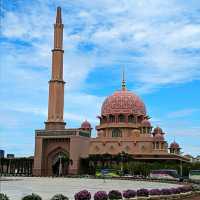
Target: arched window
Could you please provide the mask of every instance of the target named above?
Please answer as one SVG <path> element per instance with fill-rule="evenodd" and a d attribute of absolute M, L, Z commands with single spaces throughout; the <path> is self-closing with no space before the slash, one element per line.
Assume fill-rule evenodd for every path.
<path fill-rule="evenodd" d="M 106 123 L 107 121 L 107 117 L 106 116 L 102 116 L 102 123 Z"/>
<path fill-rule="evenodd" d="M 99 147 L 97 146 L 95 146 L 95 150 L 98 151 L 99 151 Z"/>
<path fill-rule="evenodd" d="M 129 146 L 125 146 L 127 147 L 125 148 L 127 152 L 131 149 L 130 148 Z"/>
<path fill-rule="evenodd" d="M 147 129 L 147 133 L 150 134 L 151 134 L 151 127 L 148 127 Z"/>
<path fill-rule="evenodd" d="M 129 115 L 128 118 L 128 122 L 131 123 L 135 123 L 136 121 L 134 116 L 133 115 Z"/>
<path fill-rule="evenodd" d="M 109 122 L 115 122 L 115 116 L 111 115 L 109 115 Z"/>
<path fill-rule="evenodd" d="M 159 142 L 156 142 L 156 149 L 159 149 Z"/>
<path fill-rule="evenodd" d="M 143 118 L 142 116 L 138 116 L 137 118 L 137 122 L 140 123 L 142 122 Z"/>
<path fill-rule="evenodd" d="M 118 116 L 118 121 L 121 122 L 125 122 L 125 116 L 121 114 Z"/>
<path fill-rule="evenodd" d="M 156 149 L 156 144 L 157 143 L 153 142 L 153 149 Z"/>
<path fill-rule="evenodd" d="M 122 133 L 120 129 L 116 128 L 112 130 L 112 137 L 122 137 Z"/>

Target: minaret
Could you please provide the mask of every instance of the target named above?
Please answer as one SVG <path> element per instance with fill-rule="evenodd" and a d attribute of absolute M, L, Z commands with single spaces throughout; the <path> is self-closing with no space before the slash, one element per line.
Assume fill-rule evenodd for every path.
<path fill-rule="evenodd" d="M 125 75 L 125 71 L 123 67 L 122 76 L 122 91 L 125 91 L 126 89 Z"/>
<path fill-rule="evenodd" d="M 60 130 L 65 129 L 65 122 L 63 121 L 64 103 L 64 85 L 65 83 L 63 79 L 63 56 L 64 52 L 63 47 L 63 29 L 64 25 L 62 24 L 61 9 L 59 6 L 57 9 L 56 22 L 54 25 L 54 47 L 52 51 L 52 74 L 51 79 L 49 82 L 49 91 L 48 112 L 48 119 L 45 123 L 45 128 L 49 130 Z"/>

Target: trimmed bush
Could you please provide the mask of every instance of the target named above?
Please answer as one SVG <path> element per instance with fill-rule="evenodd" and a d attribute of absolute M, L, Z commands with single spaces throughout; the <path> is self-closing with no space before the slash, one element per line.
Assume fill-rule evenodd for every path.
<path fill-rule="evenodd" d="M 137 190 L 137 196 L 140 197 L 144 197 L 142 196 L 147 197 L 149 196 L 149 191 L 146 189 L 142 189 L 144 188 Z"/>
<path fill-rule="evenodd" d="M 94 196 L 94 200 L 107 200 L 108 198 L 108 196 L 106 192 L 104 191 L 99 191 L 95 193 Z"/>
<path fill-rule="evenodd" d="M 179 187 L 180 193 L 185 193 L 191 191 L 192 191 L 192 186 L 181 186 L 183 187 Z"/>
<path fill-rule="evenodd" d="M 0 193 L 0 200 L 9 200 L 8 196 L 6 194 Z"/>
<path fill-rule="evenodd" d="M 120 191 L 116 190 L 111 190 L 108 194 L 108 196 L 110 200 L 117 199 L 122 199 L 122 195 Z"/>
<path fill-rule="evenodd" d="M 38 195 L 33 193 L 30 195 L 25 196 L 21 199 L 24 200 L 42 200 L 42 198 Z"/>
<path fill-rule="evenodd" d="M 161 191 L 158 189 L 153 189 L 149 190 L 149 195 L 153 196 L 157 196 L 161 195 Z"/>
<path fill-rule="evenodd" d="M 61 194 L 56 194 L 58 195 L 54 195 L 51 199 L 52 200 L 68 200 L 68 197 L 65 196 Z"/>
<path fill-rule="evenodd" d="M 193 184 L 191 188 L 192 188 L 193 191 L 200 191 L 200 185 L 194 184 Z"/>
<path fill-rule="evenodd" d="M 171 195 L 172 193 L 171 189 L 165 188 L 167 189 L 161 189 L 161 194 L 164 195 Z"/>
<path fill-rule="evenodd" d="M 123 192 L 123 197 L 129 199 L 130 198 L 134 198 L 136 196 L 137 192 L 134 190 L 127 190 Z"/>
<path fill-rule="evenodd" d="M 83 190 L 75 194 L 75 197 L 74 195 L 75 200 L 90 200 L 91 199 L 91 195 L 90 192 L 87 191 L 87 190 Z"/>
<path fill-rule="evenodd" d="M 173 194 L 180 194 L 180 189 L 178 188 L 171 188 L 172 195 Z"/>

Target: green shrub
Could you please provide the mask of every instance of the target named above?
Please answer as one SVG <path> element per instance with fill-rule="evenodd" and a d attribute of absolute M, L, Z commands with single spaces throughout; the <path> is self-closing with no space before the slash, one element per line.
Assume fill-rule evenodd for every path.
<path fill-rule="evenodd" d="M 9 200 L 8 196 L 6 194 L 0 193 L 0 200 Z"/>
<path fill-rule="evenodd" d="M 51 199 L 52 200 L 68 200 L 68 197 L 65 196 L 61 194 L 56 194 L 58 195 L 54 195 Z"/>
<path fill-rule="evenodd" d="M 21 199 L 24 200 L 42 200 L 42 198 L 38 195 L 33 193 L 30 195 L 25 196 Z"/>

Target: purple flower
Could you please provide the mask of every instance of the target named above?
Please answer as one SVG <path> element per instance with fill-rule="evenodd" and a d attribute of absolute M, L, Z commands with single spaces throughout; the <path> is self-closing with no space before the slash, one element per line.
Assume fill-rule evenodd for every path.
<path fill-rule="evenodd" d="M 161 189 L 161 194 L 164 195 L 171 195 L 172 193 L 171 189 Z"/>
<path fill-rule="evenodd" d="M 90 192 L 87 191 L 87 190 L 83 190 L 75 194 L 75 197 L 74 195 L 75 200 L 90 200 L 91 199 L 91 195 Z"/>
<path fill-rule="evenodd" d="M 99 191 L 95 193 L 94 196 L 94 200 L 107 200 L 108 198 L 108 196 L 106 192 L 104 191 Z"/>
<path fill-rule="evenodd" d="M 123 197 L 129 199 L 130 198 L 134 198 L 136 196 L 137 192 L 134 190 L 127 190 L 123 192 Z"/>
<path fill-rule="evenodd" d="M 149 195 L 153 196 L 156 195 L 158 196 L 161 195 L 161 191 L 158 189 L 152 189 L 150 190 L 149 191 Z"/>
<path fill-rule="evenodd" d="M 172 195 L 173 194 L 180 194 L 181 192 L 180 188 L 171 188 Z"/>
<path fill-rule="evenodd" d="M 120 191 L 116 190 L 111 190 L 108 194 L 108 196 L 110 200 L 115 199 L 122 199 L 122 195 Z"/>
<path fill-rule="evenodd" d="M 181 186 L 183 187 L 179 187 L 180 193 L 185 193 L 191 191 L 192 191 L 192 187 L 190 186 Z"/>
<path fill-rule="evenodd" d="M 146 189 L 142 189 L 144 188 L 137 190 L 137 196 L 143 196 L 148 197 L 149 195 L 149 191 Z"/>

